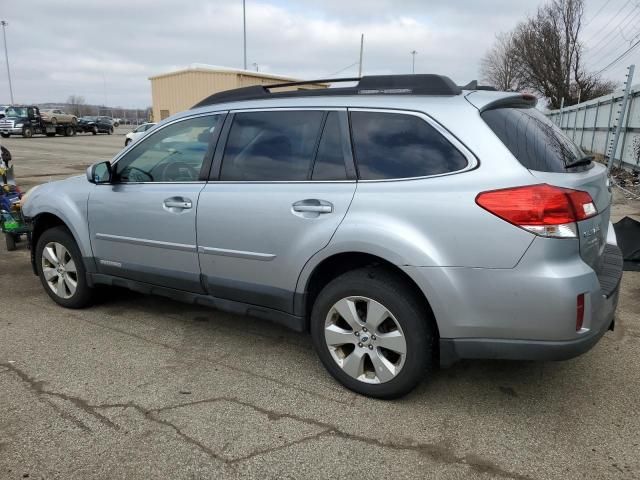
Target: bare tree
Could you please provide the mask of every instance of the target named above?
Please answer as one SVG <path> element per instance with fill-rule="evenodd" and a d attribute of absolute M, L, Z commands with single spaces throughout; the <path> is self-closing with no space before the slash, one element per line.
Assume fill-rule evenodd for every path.
<path fill-rule="evenodd" d="M 70 107 L 71 113 L 79 117 L 85 114 L 86 107 L 86 103 L 84 97 L 77 95 L 72 95 L 68 97 L 67 103 Z"/>
<path fill-rule="evenodd" d="M 481 81 L 502 91 L 518 91 L 522 89 L 520 80 L 520 76 L 518 72 L 519 64 L 515 50 L 513 33 L 501 33 L 496 36 L 496 40 L 492 48 L 485 55 L 481 61 Z"/>
<path fill-rule="evenodd" d="M 583 0 L 553 0 L 540 7 L 535 15 L 520 23 L 511 34 L 508 44 L 509 60 L 516 62 L 513 71 L 516 76 L 519 89 L 525 89 L 537 92 L 548 99 L 550 108 L 559 108 L 563 97 L 567 106 L 582 101 L 592 99 L 612 91 L 616 84 L 602 79 L 599 75 L 587 71 L 583 63 L 582 53 L 583 49 L 580 39 L 584 9 Z M 500 51 L 500 38 L 494 48 Z M 503 54 L 501 61 L 506 62 Z"/>

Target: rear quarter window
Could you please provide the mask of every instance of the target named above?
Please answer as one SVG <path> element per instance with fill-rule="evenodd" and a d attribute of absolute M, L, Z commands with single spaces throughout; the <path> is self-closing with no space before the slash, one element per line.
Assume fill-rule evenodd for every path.
<path fill-rule="evenodd" d="M 485 111 L 481 114 L 482 118 L 514 156 L 525 168 L 532 170 L 546 172 L 567 172 L 566 165 L 584 157 L 582 150 L 576 145 L 552 122 L 541 112 L 535 108 L 497 108 Z"/>
<path fill-rule="evenodd" d="M 382 112 L 353 111 L 350 115 L 353 145 L 360 179 L 367 180 L 409 178 L 444 174 L 464 169 L 468 164 L 466 157 L 451 144 L 442 134 L 420 117 L 409 114 Z"/>

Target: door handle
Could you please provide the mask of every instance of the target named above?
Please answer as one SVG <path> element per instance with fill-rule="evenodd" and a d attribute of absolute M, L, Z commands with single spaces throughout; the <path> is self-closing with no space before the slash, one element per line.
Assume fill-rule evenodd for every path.
<path fill-rule="evenodd" d="M 192 203 L 189 199 L 185 199 L 169 198 L 164 201 L 163 204 L 166 208 L 187 209 L 192 209 Z"/>
<path fill-rule="evenodd" d="M 329 202 L 323 200 L 311 199 L 303 200 L 297 202 L 292 205 L 293 212 L 307 212 L 320 214 L 333 212 L 333 205 Z"/>
<path fill-rule="evenodd" d="M 332 213 L 332 207 L 328 205 L 294 205 L 293 210 L 297 212 L 306 212 L 327 213 Z"/>

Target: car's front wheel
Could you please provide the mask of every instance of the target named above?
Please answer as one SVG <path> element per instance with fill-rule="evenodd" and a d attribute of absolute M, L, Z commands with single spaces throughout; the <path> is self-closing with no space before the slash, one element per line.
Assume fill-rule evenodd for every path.
<path fill-rule="evenodd" d="M 63 227 L 54 227 L 43 232 L 36 245 L 36 263 L 39 276 L 47 294 L 57 303 L 68 308 L 81 308 L 86 306 L 90 303 L 92 296 L 92 290 L 87 283 L 86 274 L 81 254 L 74 239 L 67 229 Z"/>
<path fill-rule="evenodd" d="M 405 280 L 398 275 L 385 269 L 372 267 L 355 270 L 339 276 L 324 287 L 314 303 L 311 319 L 311 330 L 314 346 L 323 364 L 334 378 L 351 390 L 364 395 L 381 398 L 397 398 L 411 391 L 434 365 L 434 342 L 436 337 L 433 320 L 428 309 L 413 292 Z"/>

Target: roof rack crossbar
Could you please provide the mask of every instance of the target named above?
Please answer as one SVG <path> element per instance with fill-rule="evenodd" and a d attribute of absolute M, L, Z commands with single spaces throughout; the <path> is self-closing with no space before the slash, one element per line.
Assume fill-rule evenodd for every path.
<path fill-rule="evenodd" d="M 277 88 L 282 88 L 294 86 L 304 85 L 308 85 L 326 83 L 331 83 L 354 82 L 359 82 L 362 77 L 353 77 L 351 78 L 323 79 L 316 80 L 312 80 L 289 82 L 285 83 L 264 85 L 264 87 L 268 89 Z"/>

